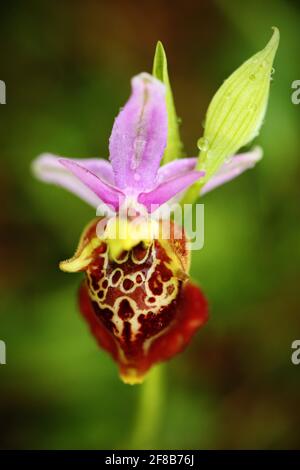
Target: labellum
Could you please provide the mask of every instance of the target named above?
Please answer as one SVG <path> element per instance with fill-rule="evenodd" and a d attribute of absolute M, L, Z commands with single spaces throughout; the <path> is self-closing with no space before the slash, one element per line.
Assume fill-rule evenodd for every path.
<path fill-rule="evenodd" d="M 207 319 L 207 307 L 206 302 L 198 287 L 188 281 L 188 273 L 190 258 L 187 240 L 183 230 L 171 223 L 170 238 L 166 240 L 161 238 L 139 242 L 130 250 L 122 250 L 115 258 L 110 255 L 109 241 L 102 240 L 97 234 L 97 225 L 100 219 L 96 219 L 85 229 L 74 257 L 60 264 L 61 269 L 68 272 L 85 271 L 86 278 L 80 287 L 79 298 L 81 312 L 90 325 L 91 330 L 101 347 L 108 351 L 119 366 L 121 376 L 124 381 L 131 384 L 141 382 L 145 374 L 153 364 L 168 359 L 184 349 L 192 336 Z"/>

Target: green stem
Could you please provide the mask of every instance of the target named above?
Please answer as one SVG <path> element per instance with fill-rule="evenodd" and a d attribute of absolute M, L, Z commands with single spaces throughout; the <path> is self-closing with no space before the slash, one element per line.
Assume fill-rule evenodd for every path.
<path fill-rule="evenodd" d="M 138 411 L 134 429 L 131 440 L 131 448 L 138 449 L 151 449 L 157 441 L 157 436 L 160 425 L 162 411 L 164 400 L 164 391 L 163 366 L 160 365 L 153 368 L 141 386 L 141 392 Z"/>

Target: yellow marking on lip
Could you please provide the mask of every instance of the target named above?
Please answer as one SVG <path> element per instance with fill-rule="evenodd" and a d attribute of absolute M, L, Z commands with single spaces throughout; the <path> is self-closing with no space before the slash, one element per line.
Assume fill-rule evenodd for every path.
<path fill-rule="evenodd" d="M 81 252 L 79 255 L 75 255 L 71 258 L 67 260 L 60 262 L 59 265 L 60 269 L 65 272 L 76 272 L 85 270 L 88 266 L 93 260 L 93 256 L 92 255 L 95 249 L 99 247 L 103 242 L 103 241 L 97 238 L 93 238 Z"/>
<path fill-rule="evenodd" d="M 120 377 L 121 379 L 125 384 L 134 385 L 143 383 L 145 375 L 138 375 L 136 370 L 132 368 L 133 369 L 127 369 L 127 370 L 126 374 L 120 373 Z"/>
<path fill-rule="evenodd" d="M 62 271 L 67 272 L 76 272 L 85 270 L 92 260 L 92 254 L 94 250 L 100 246 L 103 242 L 95 233 L 90 240 L 87 240 L 87 235 L 89 231 L 101 218 L 95 218 L 85 227 L 82 233 L 76 250 L 74 256 L 69 259 L 63 261 L 59 263 L 59 267 Z"/>
<path fill-rule="evenodd" d="M 138 220 L 130 221 L 127 219 L 123 219 L 119 217 L 116 217 L 109 220 L 101 240 L 106 242 L 109 248 L 109 257 L 115 261 L 123 251 L 130 251 L 142 241 L 147 248 L 152 243 L 159 231 L 159 224 L 153 220 Z"/>

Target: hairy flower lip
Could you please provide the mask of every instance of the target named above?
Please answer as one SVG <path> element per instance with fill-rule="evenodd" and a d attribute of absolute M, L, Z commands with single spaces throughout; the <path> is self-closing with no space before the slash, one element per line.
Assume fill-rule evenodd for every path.
<path fill-rule="evenodd" d="M 168 240 L 154 240 L 148 245 L 140 244 L 135 246 L 128 251 L 124 250 L 116 256 L 110 256 L 110 249 L 106 242 L 97 237 L 98 217 L 88 225 L 83 233 L 74 257 L 61 263 L 60 268 L 68 272 L 85 271 L 86 279 L 80 291 L 80 301 L 81 311 L 90 325 L 93 333 L 101 346 L 108 351 L 119 365 L 121 377 L 127 383 L 139 383 L 150 367 L 158 362 L 168 359 L 182 350 L 188 343 L 191 337 L 204 322 L 207 316 L 206 302 L 201 292 L 196 286 L 188 287 L 190 255 L 186 236 L 179 240 L 174 238 L 176 233 L 175 224 Z"/>
<path fill-rule="evenodd" d="M 184 288 L 176 309 L 175 319 L 169 328 L 153 342 L 146 355 L 140 355 L 128 362 L 121 353 L 120 355 L 119 348 L 113 336 L 104 328 L 96 315 L 90 300 L 85 283 L 83 283 L 80 288 L 79 295 L 80 308 L 81 312 L 88 324 L 92 333 L 99 345 L 109 353 L 118 365 L 120 376 L 123 382 L 130 385 L 141 384 L 150 368 L 159 363 L 170 359 L 184 350 L 188 345 L 191 339 L 198 330 L 205 324 L 208 319 L 208 304 L 200 289 L 193 284 L 187 283 Z"/>

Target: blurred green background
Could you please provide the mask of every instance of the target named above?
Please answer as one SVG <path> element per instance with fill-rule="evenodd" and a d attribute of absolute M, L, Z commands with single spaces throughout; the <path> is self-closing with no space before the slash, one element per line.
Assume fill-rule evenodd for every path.
<path fill-rule="evenodd" d="M 96 449 L 143 445 L 147 448 L 300 448 L 300 367 L 291 364 L 291 342 L 300 337 L 300 305 L 299 292 L 300 270 L 300 162 L 299 137 L 300 107 L 291 103 L 291 83 L 299 78 L 300 12 L 296 1 L 150 1 L 30 1 L 1 4 L 0 32 L 1 62 L 0 77 L 7 85 L 7 104 L 0 106 L 1 210 L 0 278 L 1 288 L 0 338 L 7 343 L 7 366 L 0 366 L 0 448 Z M 84 225 L 94 216 L 94 211 L 83 202 L 61 189 L 35 181 L 30 174 L 30 161 L 44 150 L 71 157 L 107 156 L 109 137 L 114 118 L 128 97 L 130 77 L 142 71 L 150 71 L 156 41 L 161 38 L 168 54 L 170 74 L 187 155 L 195 155 L 207 104 L 222 81 L 241 63 L 266 44 L 274 24 L 281 29 L 281 42 L 276 61 L 268 112 L 260 135 L 255 141 L 264 147 L 264 158 L 257 168 L 205 197 L 205 248 L 194 254 L 192 276 L 200 283 L 210 302 L 210 319 L 185 352 L 165 365 L 165 381 L 159 393 L 162 405 L 158 429 L 151 439 L 131 439 L 137 415 L 141 388 L 126 386 L 119 381 L 116 366 L 106 354 L 98 349 L 77 309 L 76 294 L 81 276 L 60 273 L 57 262 L 72 255 Z"/>

